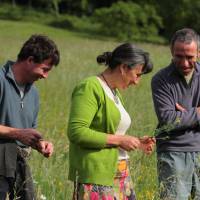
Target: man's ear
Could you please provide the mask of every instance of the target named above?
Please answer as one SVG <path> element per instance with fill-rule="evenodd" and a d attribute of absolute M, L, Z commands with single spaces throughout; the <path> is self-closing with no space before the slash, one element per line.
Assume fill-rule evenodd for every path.
<path fill-rule="evenodd" d="M 32 64 L 34 61 L 33 56 L 29 56 L 26 60 L 28 63 Z"/>

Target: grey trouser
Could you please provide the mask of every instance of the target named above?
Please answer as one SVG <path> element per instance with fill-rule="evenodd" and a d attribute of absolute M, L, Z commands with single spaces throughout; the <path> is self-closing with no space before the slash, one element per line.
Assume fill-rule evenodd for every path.
<path fill-rule="evenodd" d="M 200 200 L 200 152 L 159 152 L 157 155 L 158 162 L 157 165 L 159 184 L 159 191 L 161 200 L 188 200 L 189 198 L 197 200 Z"/>
<path fill-rule="evenodd" d="M 0 200 L 4 200 L 8 197 L 10 198 L 8 199 L 13 199 L 14 197 L 14 189 L 13 191 L 14 185 L 14 178 L 6 178 L 2 176 L 0 176 Z"/>
<path fill-rule="evenodd" d="M 27 166 L 26 158 L 27 154 L 26 150 L 19 148 L 18 149 L 17 159 L 16 168 L 15 177 L 11 178 L 0 175 L 0 200 L 8 200 L 6 199 L 12 200 L 16 198 L 18 200 L 36 200 L 34 192 L 33 182 L 30 171 L 28 164 Z"/>

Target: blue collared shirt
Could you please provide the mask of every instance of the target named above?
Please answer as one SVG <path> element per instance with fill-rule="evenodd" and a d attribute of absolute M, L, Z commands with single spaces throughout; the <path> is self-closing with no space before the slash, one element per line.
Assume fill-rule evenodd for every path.
<path fill-rule="evenodd" d="M 11 69 L 14 62 L 8 61 L 0 70 L 0 124 L 3 125 L 16 128 L 36 128 L 37 122 L 37 117 L 39 109 L 39 98 L 38 93 L 35 87 L 30 84 L 26 85 L 23 98 L 21 98 L 19 89 L 15 81 L 14 76 Z M 0 175 L 8 176 L 13 177 L 15 172 L 16 158 L 15 151 L 16 145 L 16 141 L 5 139 L 0 139 Z M 11 158 L 7 157 L 11 156 Z M 7 158 L 4 160 L 3 158 Z"/>

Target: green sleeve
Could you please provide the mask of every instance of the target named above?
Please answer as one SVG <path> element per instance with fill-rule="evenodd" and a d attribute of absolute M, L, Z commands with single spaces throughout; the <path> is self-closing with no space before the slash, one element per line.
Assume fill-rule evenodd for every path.
<path fill-rule="evenodd" d="M 98 90 L 93 82 L 86 81 L 76 87 L 72 95 L 72 100 L 70 116 L 68 124 L 68 137 L 70 141 L 71 142 L 76 144 L 84 148 L 91 148 L 100 149 L 105 147 L 106 145 L 106 137 L 107 137 L 105 133 L 94 130 L 90 128 L 90 126 L 95 115 L 98 110 L 99 97 L 98 92 L 94 92 Z"/>

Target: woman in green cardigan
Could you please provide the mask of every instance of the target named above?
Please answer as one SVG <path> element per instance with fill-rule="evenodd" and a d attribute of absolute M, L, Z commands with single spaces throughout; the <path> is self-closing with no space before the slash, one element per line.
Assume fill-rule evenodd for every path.
<path fill-rule="evenodd" d="M 131 180 L 129 169 L 129 158 L 127 151 L 138 149 L 142 150 L 148 154 L 152 152 L 155 141 L 153 138 L 145 136 L 141 138 L 125 135 L 126 132 L 130 125 L 131 121 L 130 117 L 124 108 L 122 99 L 118 89 L 126 89 L 131 85 L 135 85 L 139 83 L 141 75 L 150 72 L 153 66 L 149 59 L 149 54 L 138 48 L 134 44 L 126 43 L 119 46 L 112 52 L 106 52 L 97 57 L 97 63 L 106 65 L 107 69 L 97 76 L 90 77 L 80 82 L 75 88 L 72 95 L 72 100 L 71 109 L 68 126 L 68 137 L 70 142 L 69 153 L 69 179 L 75 182 L 73 199 L 80 200 L 134 200 L 136 199 Z"/>

